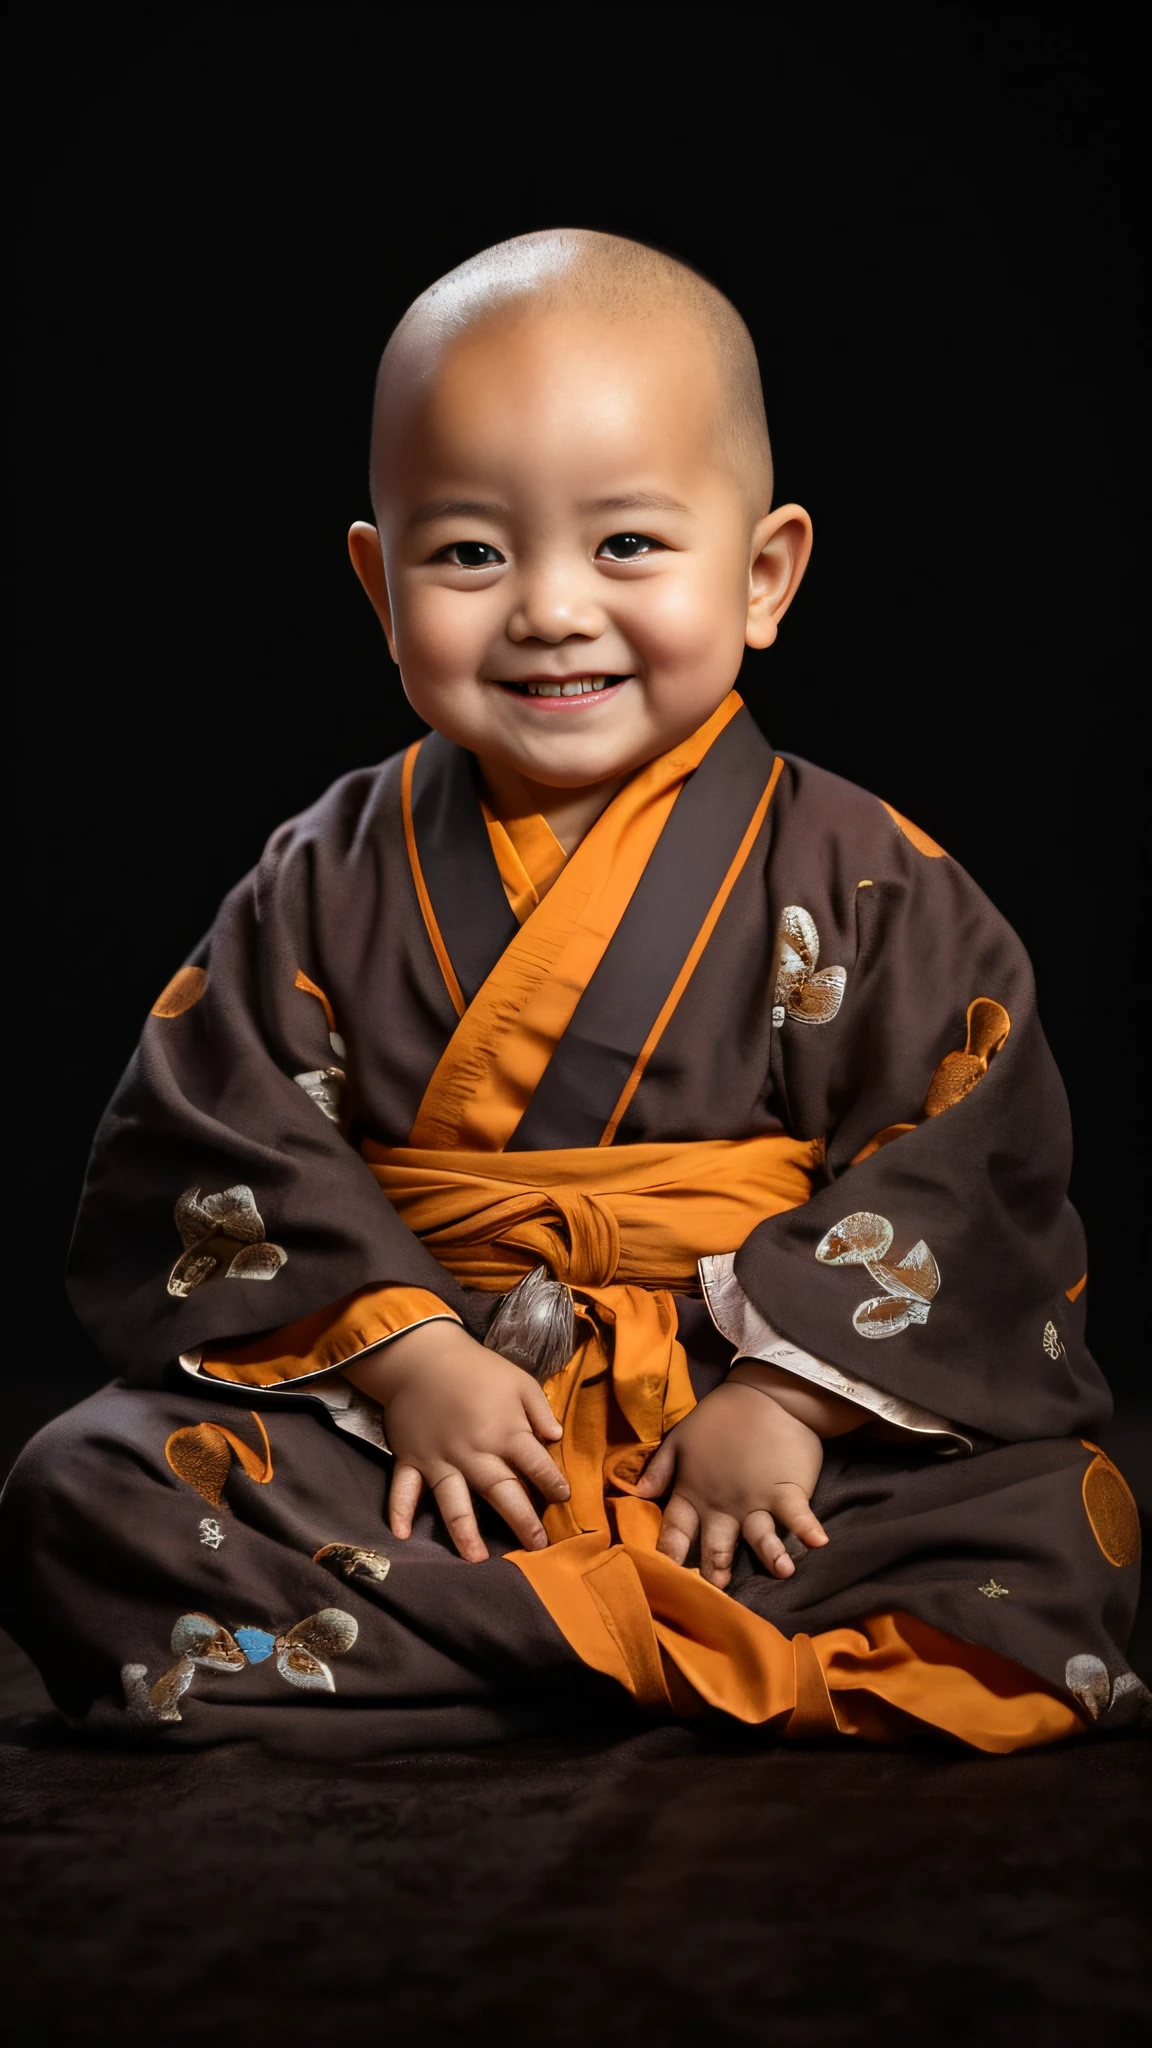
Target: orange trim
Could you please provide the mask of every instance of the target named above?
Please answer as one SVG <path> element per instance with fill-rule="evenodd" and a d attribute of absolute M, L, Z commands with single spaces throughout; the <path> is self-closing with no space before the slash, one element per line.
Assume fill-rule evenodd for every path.
<path fill-rule="evenodd" d="M 523 924 L 538 905 L 566 864 L 568 856 L 543 815 L 502 819 L 483 798 L 482 809 L 493 852 L 506 895 L 519 923 Z"/>
<path fill-rule="evenodd" d="M 412 813 L 411 791 L 416 759 L 422 741 L 417 741 L 410 746 L 405 755 L 402 774 L 402 810 L 405 839 L 415 890 L 429 939 L 441 970 L 449 996 L 459 1017 L 463 1017 L 466 1007 L 463 995 L 440 930 L 423 875 L 417 848 Z"/>
<path fill-rule="evenodd" d="M 901 832 L 916 848 L 924 856 L 930 858 L 948 857 L 945 850 L 920 828 L 901 814 L 883 799 L 878 799 L 894 821 Z"/>
<path fill-rule="evenodd" d="M 296 973 L 294 985 L 296 989 L 312 996 L 320 1002 L 323 1008 L 329 1033 L 336 1032 L 336 1022 L 333 1007 L 327 995 L 303 970 L 298 968 Z"/>
<path fill-rule="evenodd" d="M 581 998 L 615 934 L 687 777 L 697 768 L 715 739 L 743 706 L 734 690 L 694 734 L 638 771 L 617 794 L 565 864 L 544 899 L 512 939 L 462 1018 L 427 1088 L 409 1137 L 411 1147 L 500 1151 L 515 1130 Z"/>
<path fill-rule="evenodd" d="M 854 1166 L 863 1162 L 885 1146 L 898 1138 L 915 1130 L 917 1125 L 909 1123 L 895 1123 L 883 1128 L 851 1158 L 850 1164 Z"/>
<path fill-rule="evenodd" d="M 1067 1300 L 1071 1303 L 1076 1302 L 1086 1285 L 1088 1275 L 1086 1271 L 1072 1288 L 1065 1290 Z"/>
<path fill-rule="evenodd" d="M 776 757 L 768 783 L 745 835 L 667 999 L 661 1009 L 617 1102 L 599 1143 L 605 1147 L 612 1143 L 621 1120 L 642 1078 L 648 1063 L 698 963 L 756 840 L 784 765 L 782 758 Z"/>
<path fill-rule="evenodd" d="M 320 1373 L 349 1362 L 367 1349 L 422 1322 L 438 1318 L 460 1319 L 434 1294 L 421 1288 L 396 1285 L 359 1291 L 252 1341 L 203 1351 L 200 1369 L 213 1378 L 256 1386 L 270 1386 Z"/>

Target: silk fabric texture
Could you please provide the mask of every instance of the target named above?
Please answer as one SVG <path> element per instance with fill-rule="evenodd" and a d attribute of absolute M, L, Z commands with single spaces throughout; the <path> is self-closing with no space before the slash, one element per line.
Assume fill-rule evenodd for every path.
<path fill-rule="evenodd" d="M 1000 1695 L 949 1658 L 947 1638 L 908 1617 L 879 1616 L 871 1631 L 840 1630 L 792 1640 L 656 1550 L 661 1508 L 632 1491 L 654 1449 L 695 1404 L 686 1357 L 678 1338 L 674 1293 L 695 1291 L 698 1257 L 742 1244 L 761 1221 L 807 1201 L 820 1143 L 772 1135 L 744 1141 L 503 1152 L 642 872 L 685 772 L 733 715 L 731 701 L 687 747 L 649 766 L 601 832 L 594 828 L 482 986 L 437 1067 L 413 1129 L 437 1144 L 388 1148 L 365 1142 L 362 1153 L 395 1211 L 466 1287 L 503 1292 L 541 1262 L 573 1291 L 579 1320 L 577 1353 L 544 1389 L 565 1434 L 553 1453 L 571 1488 L 570 1499 L 544 1509 L 548 1551 L 510 1553 L 583 1660 L 616 1679 L 650 1710 L 695 1713 L 714 1707 L 750 1723 L 779 1723 L 791 1734 L 893 1732 L 881 1702 L 927 1719 L 987 1748 L 1010 1748 L 1073 1731 L 1077 1717 L 1047 1693 L 1015 1689 L 990 1652 L 973 1653 L 1003 1681 Z M 831 1703 L 828 1675 L 856 1704 Z"/>
<path fill-rule="evenodd" d="M 631 1219 L 614 1279 L 601 1252 L 614 1204 L 596 1191 L 608 1157 L 663 1152 L 669 1181 L 701 1192 L 696 1163 L 716 1145 L 822 1141 L 823 1161 L 808 1198 L 733 1213 L 721 1241 L 749 1298 L 796 1346 L 964 1427 L 983 1454 L 940 1467 L 913 1446 L 901 1458 L 856 1436 L 827 1446 L 819 1509 L 834 1537 L 787 1581 L 736 1578 L 731 1600 L 682 1571 L 676 1597 L 701 1597 L 710 1626 L 780 1644 L 845 1628 L 863 1655 L 877 1615 L 909 1610 L 948 1658 L 990 1655 L 1004 1696 L 1029 1689 L 1022 1666 L 1058 1690 L 1070 1660 L 1092 1656 L 1120 1683 L 1134 1567 L 1101 1546 L 1080 1497 L 1091 1454 L 1074 1439 L 1104 1418 L 1107 1398 L 1083 1340 L 1083 1236 L 1066 1200 L 1068 1124 L 1021 946 L 963 871 L 870 796 L 805 763 L 775 758 L 734 696 L 702 732 L 626 785 L 535 907 L 510 903 L 494 858 L 474 761 L 434 734 L 413 755 L 349 777 L 278 834 L 179 976 L 180 1002 L 160 1000 L 97 1139 L 72 1259 L 72 1299 L 115 1370 L 139 1387 L 160 1386 L 178 1354 L 255 1348 L 374 1289 L 409 1288 L 484 1333 L 495 1292 L 459 1278 L 482 1255 L 493 1281 L 533 1260 L 530 1245 L 477 1252 L 478 1216 L 441 1214 L 422 1235 L 372 1178 L 367 1152 L 443 1177 L 461 1152 L 489 1182 L 475 1208 L 524 1197 L 540 1157 L 597 1155 L 572 1215 L 591 1256 L 583 1304 L 615 1372 L 618 1329 L 594 1288 L 637 1289 L 641 1321 L 691 1281 L 691 1261 L 629 1268 Z M 851 1209 L 889 1219 L 897 1264 L 922 1237 L 944 1277 L 928 1318 L 864 1356 L 854 1320 L 864 1275 L 813 1256 Z M 240 1182 L 281 1261 L 269 1288 L 213 1277 L 177 1301 L 165 1285 L 179 1251 L 173 1207 Z M 597 1469 L 605 1525 L 552 1545 L 557 1558 L 651 1516 L 619 1459 L 656 1435 L 651 1414 L 637 1435 L 614 1391 Z M 963 1043 L 965 1014 L 978 997 L 1004 1006 L 1012 1032 L 960 1105 L 917 1122 L 934 1070 Z M 773 943 L 806 934 L 804 967 L 822 1004 L 773 1008 Z M 678 1412 L 676 1357 L 664 1326 L 652 1355 L 669 1361 L 659 1421 Z M 336 1057 L 342 1066 L 339 1122 L 310 1095 Z M 710 1244 L 684 1213 L 678 1225 L 693 1259 Z M 566 1185 L 554 1171 L 544 1184 L 559 1216 Z M 630 1612 L 618 1559 L 613 1613 Z M 436 1231 L 457 1231 L 451 1257 Z"/>

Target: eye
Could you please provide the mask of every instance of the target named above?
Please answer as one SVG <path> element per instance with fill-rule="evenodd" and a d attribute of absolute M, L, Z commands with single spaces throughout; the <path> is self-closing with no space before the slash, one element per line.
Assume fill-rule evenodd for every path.
<path fill-rule="evenodd" d="M 649 536 L 631 533 L 622 533 L 611 536 L 602 543 L 598 552 L 599 556 L 616 561 L 631 560 L 662 549 L 662 544 Z"/>
<path fill-rule="evenodd" d="M 502 564 L 505 559 L 498 549 L 487 543 L 476 541 L 461 541 L 441 549 L 433 559 L 466 569 L 480 569 Z"/>

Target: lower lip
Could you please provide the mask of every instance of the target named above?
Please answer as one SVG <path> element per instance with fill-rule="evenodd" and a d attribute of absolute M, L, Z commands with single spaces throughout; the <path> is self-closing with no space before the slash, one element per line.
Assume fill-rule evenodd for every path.
<path fill-rule="evenodd" d="M 581 713 L 612 700 L 632 678 L 624 677 L 618 682 L 606 686 L 602 690 L 567 696 L 534 696 L 500 685 L 503 694 L 531 710 L 548 714 L 565 713 Z"/>

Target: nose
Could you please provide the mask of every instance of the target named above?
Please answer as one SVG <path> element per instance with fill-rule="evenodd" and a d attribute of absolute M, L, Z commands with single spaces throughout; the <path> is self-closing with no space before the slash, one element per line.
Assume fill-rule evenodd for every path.
<path fill-rule="evenodd" d="M 596 639 L 603 635 L 609 621 L 594 589 L 590 590 L 584 565 L 553 561 L 525 567 L 518 578 L 514 607 L 507 624 L 507 636 L 515 645 L 534 640 L 556 645 L 569 638 Z"/>

